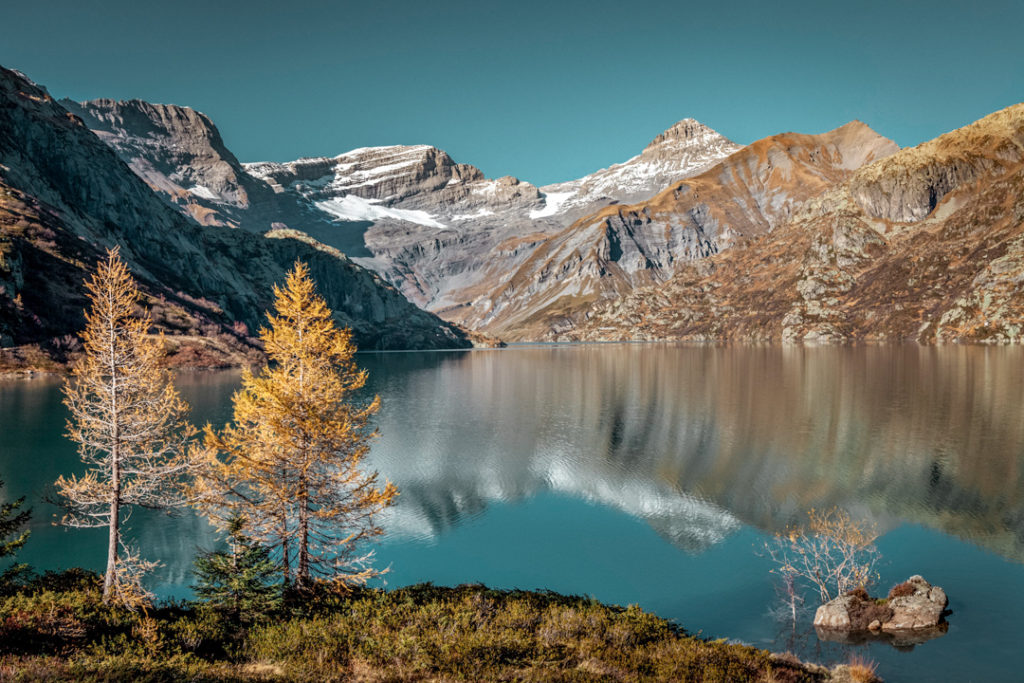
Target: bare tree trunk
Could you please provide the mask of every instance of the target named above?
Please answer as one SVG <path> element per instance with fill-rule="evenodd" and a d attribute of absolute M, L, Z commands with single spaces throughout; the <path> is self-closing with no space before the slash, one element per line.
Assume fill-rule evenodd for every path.
<path fill-rule="evenodd" d="M 309 494 L 305 468 L 308 464 L 308 444 L 303 437 L 301 445 L 302 459 L 299 480 L 299 528 L 298 587 L 305 588 L 309 585 Z M 304 363 L 300 361 L 298 380 L 300 390 L 304 395 L 305 387 L 305 368 Z M 298 338 L 301 343 L 304 335 L 301 323 L 298 330 Z"/>
<path fill-rule="evenodd" d="M 299 517 L 300 537 L 298 577 L 298 585 L 302 588 L 307 587 L 309 582 L 309 507 L 307 485 L 304 475 L 300 480 L 300 502 Z"/>
<path fill-rule="evenodd" d="M 112 599 L 115 581 L 119 536 L 119 517 L 121 494 L 120 469 L 120 433 L 118 395 L 118 383 L 119 369 L 116 353 L 116 345 L 117 333 L 114 318 L 110 317 L 108 321 L 108 342 L 110 381 L 110 405 L 112 426 L 111 469 L 111 498 L 110 502 L 107 563 L 104 582 L 103 602 L 109 604 Z M 115 303 L 108 284 L 108 308 L 113 309 Z"/>
<path fill-rule="evenodd" d="M 115 444 L 112 454 L 112 491 L 109 516 L 108 555 L 104 582 L 103 599 L 104 603 L 109 603 L 112 599 L 116 573 L 117 558 L 119 547 L 119 517 L 121 492 L 119 459 L 118 458 L 118 448 Z"/>

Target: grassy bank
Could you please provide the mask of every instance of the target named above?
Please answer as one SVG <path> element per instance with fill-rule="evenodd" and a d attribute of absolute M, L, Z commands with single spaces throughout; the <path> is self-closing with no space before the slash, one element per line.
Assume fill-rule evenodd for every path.
<path fill-rule="evenodd" d="M 0 680 L 95 681 L 622 681 L 808 682 L 829 680 L 830 672 L 752 648 L 692 637 L 669 622 L 637 609 L 607 606 L 590 599 L 543 592 L 497 591 L 474 585 L 448 589 L 425 585 L 389 591 L 363 590 L 345 595 L 318 592 L 244 624 L 196 603 L 169 604 L 134 613 L 102 605 L 97 576 L 75 571 L 36 578 L 0 598 Z"/>

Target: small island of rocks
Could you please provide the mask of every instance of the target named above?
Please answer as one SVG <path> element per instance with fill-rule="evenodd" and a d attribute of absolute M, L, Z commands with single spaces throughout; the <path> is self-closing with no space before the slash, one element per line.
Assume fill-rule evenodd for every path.
<path fill-rule="evenodd" d="M 944 634 L 949 625 L 945 622 L 948 600 L 943 588 L 931 584 L 918 574 L 891 588 L 887 598 L 873 598 L 862 588 L 855 589 L 820 606 L 816 611 L 814 624 L 819 636 L 825 639 L 846 641 L 867 639 L 873 636 L 887 637 L 896 645 L 913 645 Z"/>

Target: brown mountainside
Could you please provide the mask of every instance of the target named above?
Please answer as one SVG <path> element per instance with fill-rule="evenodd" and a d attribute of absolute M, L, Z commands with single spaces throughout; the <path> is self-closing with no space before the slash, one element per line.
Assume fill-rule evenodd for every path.
<path fill-rule="evenodd" d="M 1024 105 L 1020 103 L 940 137 L 865 166 L 840 185 L 805 203 L 789 222 L 743 245 L 682 269 L 666 283 L 637 290 L 622 299 L 596 307 L 581 326 L 563 336 L 570 339 L 742 339 L 798 341 L 895 340 L 982 342 L 1020 342 L 1024 334 Z"/>
<path fill-rule="evenodd" d="M 541 244 L 509 280 L 487 293 L 461 321 L 511 339 L 546 338 L 570 329 L 586 310 L 600 300 L 669 279 L 682 265 L 700 260 L 769 232 L 789 219 L 800 204 L 850 177 L 860 166 L 897 152 L 897 145 L 859 122 L 853 122 L 820 136 L 787 133 L 764 138 L 736 152 L 700 175 L 679 181 L 647 201 L 627 206 L 610 206 L 581 219 Z"/>

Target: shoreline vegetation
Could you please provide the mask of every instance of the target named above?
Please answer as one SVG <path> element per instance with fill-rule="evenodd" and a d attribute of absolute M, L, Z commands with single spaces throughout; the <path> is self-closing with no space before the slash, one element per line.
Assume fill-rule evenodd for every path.
<path fill-rule="evenodd" d="M 166 602 L 135 612 L 102 603 L 102 577 L 81 569 L 32 577 L 0 595 L 0 681 L 393 681 L 664 681 L 782 683 L 875 681 L 870 665 L 855 662 L 830 669 L 748 646 L 694 636 L 673 623 L 637 608 L 607 605 L 590 598 L 541 591 L 493 590 L 477 584 L 448 588 L 425 584 L 389 590 L 359 587 L 337 590 L 325 586 L 241 618 L 201 602 Z"/>

